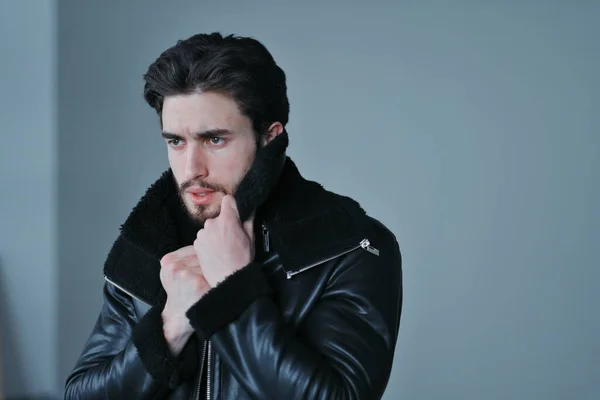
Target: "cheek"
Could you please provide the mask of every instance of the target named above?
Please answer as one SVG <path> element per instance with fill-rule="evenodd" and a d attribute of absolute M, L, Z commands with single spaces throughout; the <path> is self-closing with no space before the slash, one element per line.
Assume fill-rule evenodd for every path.
<path fill-rule="evenodd" d="M 229 154 L 225 157 L 218 160 L 213 160 L 212 171 L 213 176 L 218 175 L 221 182 L 227 182 L 227 185 L 231 187 L 238 184 L 248 170 L 254 158 L 253 151 L 245 151 L 237 152 Z"/>
<path fill-rule="evenodd" d="M 221 180 L 230 184 L 235 182 L 238 178 L 238 177 L 244 173 L 244 160 L 239 157 L 227 157 L 226 159 L 222 159 L 217 162 L 213 167 L 211 172 L 215 175 L 219 174 L 218 175 Z"/>
<path fill-rule="evenodd" d="M 184 157 L 181 156 L 181 152 L 175 152 L 169 149 L 168 154 L 169 165 L 178 184 L 181 184 L 184 176 L 185 163 Z"/>

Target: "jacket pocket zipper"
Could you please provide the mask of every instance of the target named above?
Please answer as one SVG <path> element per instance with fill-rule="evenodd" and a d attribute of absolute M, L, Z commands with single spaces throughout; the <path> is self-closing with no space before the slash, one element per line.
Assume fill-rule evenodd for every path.
<path fill-rule="evenodd" d="M 324 263 L 335 259 L 356 250 L 361 248 L 379 257 L 379 250 L 371 245 L 369 239 L 363 239 L 359 244 L 349 249 L 335 255 L 319 261 L 304 267 L 299 270 L 295 271 L 290 271 L 286 273 L 287 279 L 290 279 L 294 276 Z"/>

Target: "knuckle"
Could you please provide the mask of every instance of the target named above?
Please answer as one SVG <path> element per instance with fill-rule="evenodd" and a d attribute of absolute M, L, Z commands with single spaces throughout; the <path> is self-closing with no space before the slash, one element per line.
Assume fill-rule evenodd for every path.
<path fill-rule="evenodd" d="M 170 262 L 163 266 L 162 271 L 163 269 L 166 274 L 172 274 L 176 269 L 177 263 L 175 262 Z"/>
<path fill-rule="evenodd" d="M 194 279 L 194 289 L 199 292 L 203 290 L 204 286 L 204 281 L 202 277 L 198 275 L 196 279 Z"/>
<path fill-rule="evenodd" d="M 175 272 L 178 278 L 186 280 L 190 278 L 192 274 L 190 270 L 188 269 L 182 268 Z"/>
<path fill-rule="evenodd" d="M 161 258 L 160 262 L 161 266 L 163 266 L 167 265 L 171 262 L 172 258 L 173 258 L 172 253 L 168 253 Z"/>

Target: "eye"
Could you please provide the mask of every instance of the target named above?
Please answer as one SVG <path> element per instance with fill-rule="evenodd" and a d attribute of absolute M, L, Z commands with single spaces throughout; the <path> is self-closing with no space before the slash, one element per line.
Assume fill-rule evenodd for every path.
<path fill-rule="evenodd" d="M 215 137 L 211 137 L 209 140 L 212 145 L 220 145 L 224 144 L 225 140 L 221 137 L 219 137 L 213 136 Z"/>
<path fill-rule="evenodd" d="M 181 146 L 182 142 L 181 139 L 170 139 L 167 141 L 168 145 L 169 145 L 176 148 L 177 147 Z"/>

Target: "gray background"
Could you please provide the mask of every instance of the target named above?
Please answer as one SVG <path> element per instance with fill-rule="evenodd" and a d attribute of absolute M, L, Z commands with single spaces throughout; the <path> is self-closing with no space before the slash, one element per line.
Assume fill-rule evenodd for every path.
<path fill-rule="evenodd" d="M 57 349 L 59 319 L 58 315 L 57 216 L 57 140 L 56 22 L 54 2 L 29 0 L 23 1 L 0 2 L 0 337 L 1 369 L 0 400 L 3 385 L 6 396 L 30 394 L 50 394 L 57 391 L 57 368 L 59 356 Z"/>
<path fill-rule="evenodd" d="M 142 100 L 142 74 L 162 50 L 195 33 L 216 30 L 254 36 L 266 45 L 287 74 L 291 107 L 290 152 L 306 177 L 322 182 L 328 189 L 352 196 L 396 233 L 404 255 L 405 303 L 395 362 L 385 399 L 600 399 L 599 251 L 600 247 L 600 77 L 600 4 L 592 1 L 503 2 L 383 1 L 357 3 L 306 1 L 292 5 L 279 1 L 138 1 L 16 0 L 0 5 L 1 86 L 0 205 L 0 305 L 6 393 L 10 395 L 45 394 L 60 396 L 66 375 L 73 366 L 101 306 L 102 264 L 122 222 L 147 187 L 168 164 L 156 117 Z"/>

